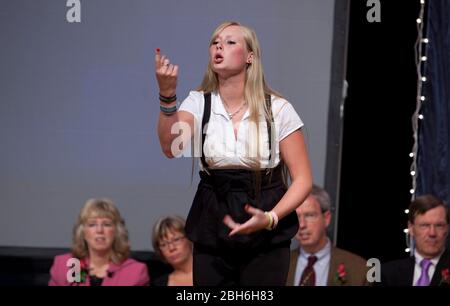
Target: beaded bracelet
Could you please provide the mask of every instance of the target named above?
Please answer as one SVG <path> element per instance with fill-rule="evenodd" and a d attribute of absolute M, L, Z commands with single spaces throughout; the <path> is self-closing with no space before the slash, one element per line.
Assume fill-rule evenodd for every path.
<path fill-rule="evenodd" d="M 160 105 L 160 109 L 162 113 L 163 112 L 166 115 L 171 115 L 177 112 L 177 107 L 176 105 L 172 107 L 166 107 L 162 105 Z"/>
<path fill-rule="evenodd" d="M 166 103 L 171 103 L 177 100 L 177 98 L 176 94 L 170 97 L 162 96 L 164 95 L 159 94 L 159 98 L 161 102 Z"/>

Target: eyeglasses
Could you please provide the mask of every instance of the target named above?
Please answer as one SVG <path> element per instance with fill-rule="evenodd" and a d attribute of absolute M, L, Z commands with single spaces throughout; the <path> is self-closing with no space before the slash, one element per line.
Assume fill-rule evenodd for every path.
<path fill-rule="evenodd" d="M 160 243 L 158 244 L 159 248 L 163 249 L 167 249 L 171 244 L 175 246 L 178 246 L 182 241 L 185 237 L 186 236 L 179 236 L 181 237 L 176 237 L 171 240 L 167 240 Z"/>
<path fill-rule="evenodd" d="M 302 215 L 303 217 L 303 219 L 308 222 L 313 222 L 317 221 L 320 214 L 315 212 L 308 212 L 299 216 L 300 219 Z"/>

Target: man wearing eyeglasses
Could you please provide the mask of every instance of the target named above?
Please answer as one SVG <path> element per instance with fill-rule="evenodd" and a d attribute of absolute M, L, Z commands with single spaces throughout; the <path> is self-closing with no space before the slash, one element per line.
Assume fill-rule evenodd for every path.
<path fill-rule="evenodd" d="M 366 276 L 367 269 L 365 260 L 357 255 L 333 246 L 327 236 L 326 231 L 330 223 L 332 215 L 330 211 L 331 205 L 328 193 L 323 189 L 314 184 L 310 196 L 296 210 L 299 221 L 299 230 L 295 238 L 299 241 L 300 248 L 291 252 L 290 267 L 287 282 L 287 286 L 344 286 L 367 285 Z"/>
<path fill-rule="evenodd" d="M 449 229 L 449 209 L 444 201 L 432 195 L 424 195 L 418 197 L 410 204 L 408 216 L 408 232 L 414 240 L 415 245 L 414 256 L 404 259 L 390 262 L 381 266 L 381 286 L 427 286 L 450 285 L 450 253 L 445 247 Z"/>

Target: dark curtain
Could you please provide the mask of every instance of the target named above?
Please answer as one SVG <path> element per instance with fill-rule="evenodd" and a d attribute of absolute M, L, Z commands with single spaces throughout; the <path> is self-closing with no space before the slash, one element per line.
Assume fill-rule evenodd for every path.
<path fill-rule="evenodd" d="M 427 99 L 423 102 L 421 113 L 425 116 L 420 123 L 419 134 L 418 169 L 417 188 L 416 195 L 421 195 L 429 193 L 436 195 L 446 201 L 447 205 L 450 205 L 450 20 L 450 0 L 433 0 L 428 2 L 427 35 L 429 42 L 426 51 L 427 60 L 424 67 L 424 74 L 428 79 L 423 85 L 423 93 Z"/>

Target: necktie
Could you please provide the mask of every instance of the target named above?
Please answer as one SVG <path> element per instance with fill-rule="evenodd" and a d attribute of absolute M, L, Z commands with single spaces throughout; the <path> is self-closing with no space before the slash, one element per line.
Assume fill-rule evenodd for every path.
<path fill-rule="evenodd" d="M 315 286 L 315 272 L 313 266 L 316 261 L 317 261 L 317 257 L 313 255 L 308 257 L 308 263 L 303 272 L 300 281 L 299 286 Z"/>
<path fill-rule="evenodd" d="M 429 268 L 431 265 L 431 261 L 428 259 L 424 259 L 420 262 L 421 270 L 421 274 L 416 284 L 416 286 L 428 286 L 430 282 L 429 276 L 428 273 Z"/>

